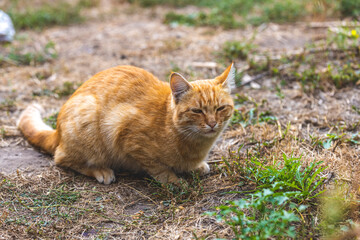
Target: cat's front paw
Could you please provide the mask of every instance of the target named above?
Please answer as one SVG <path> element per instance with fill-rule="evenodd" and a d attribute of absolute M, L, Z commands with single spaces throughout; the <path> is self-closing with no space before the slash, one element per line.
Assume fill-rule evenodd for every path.
<path fill-rule="evenodd" d="M 101 168 L 103 169 L 98 169 L 94 170 L 93 174 L 99 183 L 103 183 L 107 185 L 115 181 L 115 177 L 114 172 L 112 169 L 108 168 Z"/>
<path fill-rule="evenodd" d="M 201 175 L 204 175 L 209 173 L 210 172 L 210 168 L 208 164 L 207 163 L 203 161 L 204 162 L 201 162 L 197 168 L 196 167 L 195 172 L 197 172 Z"/>

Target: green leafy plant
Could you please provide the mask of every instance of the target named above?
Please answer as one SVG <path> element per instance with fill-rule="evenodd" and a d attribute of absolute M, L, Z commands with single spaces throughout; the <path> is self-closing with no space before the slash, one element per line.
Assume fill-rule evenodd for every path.
<path fill-rule="evenodd" d="M 290 197 L 295 193 L 285 192 L 279 192 L 277 193 L 268 189 L 264 189 L 254 194 L 250 194 L 250 199 L 243 199 L 227 202 L 228 203 L 217 207 L 218 212 L 207 212 L 206 215 L 215 216 L 217 220 L 223 222 L 231 227 L 236 239 L 253 239 L 286 238 L 295 238 L 296 236 L 295 226 L 290 225 L 300 220 L 293 212 L 286 210 L 287 209 L 291 210 L 295 208 L 295 204 L 291 204 Z M 306 206 L 301 206 L 299 210 L 303 210 Z"/>
<path fill-rule="evenodd" d="M 269 188 L 274 190 L 289 191 L 299 191 L 295 196 L 295 198 L 300 201 L 305 201 L 316 197 L 320 194 L 324 192 L 324 190 L 320 190 L 324 182 L 325 178 L 321 177 L 321 173 L 327 168 L 320 166 L 323 162 L 319 161 L 314 161 L 304 167 L 301 160 L 301 156 L 297 158 L 292 156 L 287 156 L 283 153 L 283 161 L 274 159 L 270 164 L 266 165 L 264 164 L 255 157 L 251 158 L 246 166 L 247 171 L 249 172 L 248 177 L 251 181 L 253 181 L 258 185 L 257 188 Z"/>
<path fill-rule="evenodd" d="M 343 16 L 350 16 L 356 18 L 358 18 L 360 15 L 360 2 L 356 0 L 340 0 L 340 10 Z"/>
<path fill-rule="evenodd" d="M 356 64 L 352 65 L 350 64 L 346 64 L 344 65 L 335 69 L 333 67 L 329 66 L 328 65 L 328 70 L 330 81 L 332 81 L 337 88 L 341 88 L 346 86 L 350 84 L 354 84 L 358 82 L 360 78 L 360 71 L 356 70 L 356 69 L 360 68 L 360 64 L 359 63 L 356 67 Z"/>

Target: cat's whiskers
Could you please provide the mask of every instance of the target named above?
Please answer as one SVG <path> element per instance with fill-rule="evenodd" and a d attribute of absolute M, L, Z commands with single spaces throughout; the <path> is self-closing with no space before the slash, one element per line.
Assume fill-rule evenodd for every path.
<path fill-rule="evenodd" d="M 195 138 L 196 138 L 196 136 L 198 132 L 196 129 L 190 126 L 187 126 L 181 129 L 181 131 L 182 135 L 181 135 L 184 140 L 189 140 Z"/>

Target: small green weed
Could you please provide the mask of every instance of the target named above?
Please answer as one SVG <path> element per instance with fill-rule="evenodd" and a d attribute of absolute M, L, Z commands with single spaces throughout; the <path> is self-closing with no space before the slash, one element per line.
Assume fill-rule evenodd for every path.
<path fill-rule="evenodd" d="M 263 112 L 259 111 L 260 105 L 257 103 L 248 99 L 249 98 L 244 98 L 243 96 L 237 95 L 236 99 L 235 100 L 235 109 L 233 115 L 231 119 L 231 124 L 233 125 L 240 124 L 244 127 L 248 126 L 249 125 L 254 125 L 260 123 L 265 123 L 275 124 L 277 119 L 269 110 Z M 246 103 L 249 103 L 254 106 L 248 110 L 244 111 L 242 106 Z"/>
<path fill-rule="evenodd" d="M 276 86 L 275 91 L 276 89 L 276 97 L 277 95 L 280 99 L 284 99 L 285 95 L 283 93 L 281 89 L 281 86 Z"/>
<path fill-rule="evenodd" d="M 24 52 L 22 49 L 11 49 L 9 53 L 6 55 L 0 55 L 0 64 L 3 63 L 12 63 L 18 65 L 28 65 L 37 66 L 37 65 L 45 63 L 57 58 L 58 55 L 53 42 L 48 42 L 41 51 Z"/>
<path fill-rule="evenodd" d="M 4 138 L 6 134 L 6 130 L 2 127 L 0 130 L 0 135 L 3 139 Z"/>
<path fill-rule="evenodd" d="M 53 89 L 44 88 L 40 90 L 34 90 L 33 92 L 33 96 L 52 96 L 56 98 L 59 98 L 72 95 L 81 85 L 81 83 L 77 83 L 65 81 L 62 86 L 57 87 Z"/>
<path fill-rule="evenodd" d="M 255 45 L 252 44 L 250 39 L 250 41 L 245 41 L 241 42 L 237 41 L 229 41 L 225 42 L 222 51 L 220 55 L 223 56 L 226 60 L 230 61 L 234 61 L 236 59 L 246 60 L 248 58 L 249 54 L 253 52 Z"/>
<path fill-rule="evenodd" d="M 356 134 L 352 134 L 352 136 L 350 138 L 346 139 L 346 141 L 352 144 L 355 144 L 360 145 L 360 137 L 359 133 L 354 133 Z"/>
<path fill-rule="evenodd" d="M 254 194 L 250 194 L 250 199 L 241 199 L 234 201 L 226 202 L 228 203 L 217 207 L 218 212 L 207 212 L 206 215 L 215 216 L 218 221 L 221 221 L 230 226 L 235 236 L 235 239 L 251 239 L 290 238 L 295 238 L 296 235 L 295 226 L 290 225 L 299 221 L 299 218 L 291 211 L 285 209 L 293 210 L 296 206 L 290 202 L 290 198 L 294 193 L 282 192 L 276 193 L 268 189 L 265 189 Z M 302 206 L 298 209 L 303 210 L 306 206 Z"/>
<path fill-rule="evenodd" d="M 74 93 L 79 86 L 81 86 L 81 84 L 66 81 L 66 82 L 63 83 L 62 87 L 55 88 L 55 90 L 53 92 L 57 94 L 59 97 L 68 96 L 69 96 Z"/>
<path fill-rule="evenodd" d="M 351 107 L 353 111 L 354 111 L 358 114 L 360 115 L 360 108 L 354 105 Z"/>
<path fill-rule="evenodd" d="M 16 107 L 16 103 L 15 100 L 8 98 L 6 99 L 1 102 L 0 103 L 0 110 L 5 111 L 11 111 L 9 112 L 15 111 Z"/>
<path fill-rule="evenodd" d="M 329 78 L 337 88 L 341 88 L 346 86 L 350 84 L 355 84 L 359 81 L 360 77 L 360 71 L 355 69 L 360 69 L 360 64 L 356 64 L 352 65 L 350 64 L 346 64 L 342 66 L 335 69 L 329 65 L 328 70 Z"/>
<path fill-rule="evenodd" d="M 44 118 L 44 122 L 48 125 L 49 125 L 54 129 L 56 129 L 57 123 L 58 112 L 57 112 L 52 115 L 46 118 Z"/>
<path fill-rule="evenodd" d="M 320 88 L 321 75 L 317 72 L 315 68 L 305 69 L 302 73 L 295 72 L 294 75 L 295 79 L 301 82 L 301 86 L 304 92 L 308 92 L 313 93 L 315 90 Z"/>
<path fill-rule="evenodd" d="M 330 134 L 326 134 L 326 137 L 322 137 L 310 135 L 311 142 L 310 143 L 314 148 L 319 146 L 323 148 L 324 149 L 329 149 L 334 146 L 336 147 L 338 143 L 360 144 L 358 134 L 356 133 L 349 136 L 344 133 L 340 134 L 332 133 L 328 133 Z"/>

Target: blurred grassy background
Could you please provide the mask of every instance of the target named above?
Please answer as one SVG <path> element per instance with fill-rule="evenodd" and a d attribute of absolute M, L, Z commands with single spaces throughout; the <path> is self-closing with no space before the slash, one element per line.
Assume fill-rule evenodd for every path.
<path fill-rule="evenodd" d="M 196 11 L 189 14 L 182 14 L 175 11 L 171 10 L 165 15 L 164 23 L 173 24 L 182 24 L 196 26 L 220 26 L 226 29 L 238 28 L 248 25 L 259 25 L 263 23 L 271 22 L 282 23 L 300 21 L 313 21 L 332 20 L 346 18 L 357 20 L 360 16 L 360 1 L 356 0 L 255 0 L 251 1 L 245 0 L 221 0 L 223 1 L 212 0 L 125 0 L 131 4 L 143 7 L 152 7 L 160 5 L 175 8 L 182 8 L 188 6 L 195 6 L 199 8 Z M 65 25 L 82 22 L 84 18 L 81 14 L 81 10 L 88 8 L 95 7 L 100 4 L 100 0 L 56 1 L 37 1 L 29 3 L 16 0 L 14 1 L 0 3 L 0 7 L 10 14 L 17 29 L 42 29 L 47 26 L 60 25 Z M 124 2 L 124 0 L 119 0 L 116 2 Z"/>

